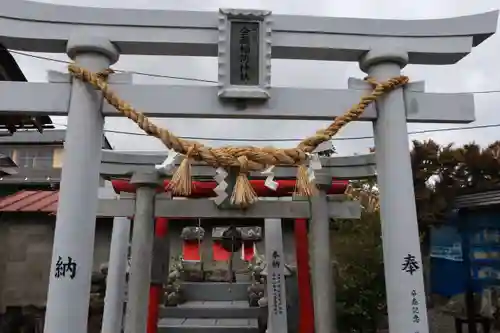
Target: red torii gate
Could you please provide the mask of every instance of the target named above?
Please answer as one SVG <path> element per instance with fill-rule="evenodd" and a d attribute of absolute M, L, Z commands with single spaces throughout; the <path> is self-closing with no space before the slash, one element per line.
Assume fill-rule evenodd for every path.
<path fill-rule="evenodd" d="M 300 317 L 299 318 L 299 332 L 304 333 L 314 333 L 314 321 L 313 304 L 310 280 L 309 255 L 309 249 L 306 219 L 295 219 L 294 230 L 296 250 L 297 272 Z M 252 186 L 259 197 L 276 197 L 291 196 L 295 190 L 296 180 L 277 180 L 278 186 L 276 191 L 266 188 L 264 180 L 250 180 Z M 159 305 L 163 288 L 159 285 L 150 285 L 147 333 L 156 333 L 157 329 L 159 313 Z M 218 184 L 214 181 L 193 181 L 192 193 L 189 198 L 215 197 L 216 193 L 213 191 Z M 112 180 L 113 189 L 118 193 L 122 192 L 135 193 L 135 186 L 127 180 Z M 155 236 L 160 237 L 165 237 L 168 233 L 168 217 L 157 217 L 155 222 Z M 348 181 L 340 180 L 334 180 L 327 194 L 343 194 L 348 187 Z M 163 184 L 164 191 L 167 191 L 170 181 L 166 179 Z"/>

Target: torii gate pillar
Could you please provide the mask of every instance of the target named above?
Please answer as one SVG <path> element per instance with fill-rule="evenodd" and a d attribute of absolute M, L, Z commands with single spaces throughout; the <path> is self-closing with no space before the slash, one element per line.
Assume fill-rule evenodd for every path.
<path fill-rule="evenodd" d="M 413 332 L 426 333 L 429 329 L 428 325 L 422 265 L 413 181 L 408 139 L 404 95 L 402 88 L 389 93 L 378 100 L 376 105 L 378 116 L 373 123 L 376 152 L 375 156 L 377 168 L 378 185 L 380 189 L 380 196 L 382 231 L 383 251 L 389 323 L 389 332 Z M 371 77 L 381 82 L 400 75 L 400 71 L 408 62 L 408 53 L 399 51 L 386 49 L 369 51 L 360 61 L 360 68 Z"/>
<path fill-rule="evenodd" d="M 104 118 L 101 113 L 102 99 L 96 91 L 83 82 L 76 80 L 72 83 L 65 145 L 64 167 L 61 176 L 61 183 L 54 238 L 44 332 L 60 332 L 87 333 L 89 298 L 93 258 L 96 214 L 98 209 L 99 174 L 103 134 Z M 119 59 L 118 51 L 110 41 L 99 37 L 81 36 L 73 36 L 67 43 L 67 55 L 82 66 L 97 71 L 105 70 Z"/>

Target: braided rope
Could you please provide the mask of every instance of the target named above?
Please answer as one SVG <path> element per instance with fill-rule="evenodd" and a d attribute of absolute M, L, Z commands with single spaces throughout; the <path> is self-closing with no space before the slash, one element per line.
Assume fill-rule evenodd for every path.
<path fill-rule="evenodd" d="M 167 148 L 172 149 L 178 153 L 185 155 L 189 154 L 190 158 L 197 161 L 202 161 L 214 167 L 237 167 L 246 171 L 257 170 L 262 170 L 271 165 L 285 165 L 294 166 L 303 164 L 307 159 L 307 153 L 311 153 L 321 143 L 329 140 L 341 130 L 347 124 L 360 118 L 366 107 L 375 101 L 384 94 L 408 83 L 410 78 L 404 76 L 394 77 L 383 83 L 379 83 L 370 78 L 364 79 L 375 87 L 368 95 L 362 97 L 359 103 L 355 105 L 344 114 L 338 117 L 325 129 L 317 131 L 314 135 L 304 139 L 296 148 L 284 149 L 269 147 L 262 148 L 249 146 L 243 147 L 233 147 L 229 146 L 218 148 L 209 147 L 195 141 L 182 139 L 176 136 L 165 128 L 160 128 L 150 121 L 147 117 L 117 95 L 106 81 L 106 77 L 113 72 L 109 69 L 99 73 L 94 73 L 75 64 L 69 64 L 68 69 L 73 77 L 90 84 L 95 88 L 101 91 L 108 103 L 116 108 L 121 114 L 135 122 L 144 132 L 161 140 Z"/>

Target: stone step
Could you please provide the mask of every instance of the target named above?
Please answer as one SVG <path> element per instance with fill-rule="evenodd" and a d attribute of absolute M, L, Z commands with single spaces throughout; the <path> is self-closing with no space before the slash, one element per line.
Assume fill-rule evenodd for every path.
<path fill-rule="evenodd" d="M 164 318 L 159 321 L 158 329 L 158 333 L 235 333 L 259 333 L 257 321 L 256 319 L 226 319 L 222 318 L 218 319 L 204 319 L 182 318 Z"/>
<path fill-rule="evenodd" d="M 247 290 L 251 283 L 249 282 L 237 282 L 233 283 L 223 282 L 184 282 L 182 285 L 182 291 L 184 298 L 188 301 L 241 301 L 249 299 Z"/>
<path fill-rule="evenodd" d="M 160 308 L 160 318 L 212 318 L 216 319 L 231 318 L 257 318 L 259 314 L 259 307 L 250 307 L 247 301 L 189 301 L 174 307 L 164 307 Z"/>

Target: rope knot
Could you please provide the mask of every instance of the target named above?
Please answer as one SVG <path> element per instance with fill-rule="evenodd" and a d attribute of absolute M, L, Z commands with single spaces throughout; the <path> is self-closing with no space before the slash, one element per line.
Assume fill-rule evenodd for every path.
<path fill-rule="evenodd" d="M 370 84 L 375 88 L 381 86 L 382 84 L 380 83 L 375 79 L 371 77 L 368 76 L 364 78 L 364 81 L 368 82 Z"/>
<path fill-rule="evenodd" d="M 186 154 L 186 158 L 188 158 L 188 159 L 194 156 L 197 156 L 199 153 L 198 149 L 196 144 L 194 144 L 188 148 Z"/>
<path fill-rule="evenodd" d="M 325 129 L 321 129 L 316 132 L 316 136 L 320 142 L 321 143 L 330 140 L 331 136 L 329 135 Z"/>
<path fill-rule="evenodd" d="M 373 78 L 368 76 L 364 78 L 365 81 L 369 83 L 377 90 L 381 90 L 384 92 L 390 91 L 400 86 L 405 85 L 409 82 L 409 77 L 402 75 L 401 76 L 395 77 L 388 80 L 382 83 Z"/>
<path fill-rule="evenodd" d="M 113 69 L 109 68 L 107 68 L 95 74 L 99 77 L 98 78 L 105 80 L 110 76 L 108 75 L 114 74 L 115 72 Z"/>
<path fill-rule="evenodd" d="M 240 168 L 239 173 L 242 174 L 247 174 L 249 170 L 249 161 L 247 157 L 243 155 L 244 156 L 239 156 L 237 159 Z"/>

